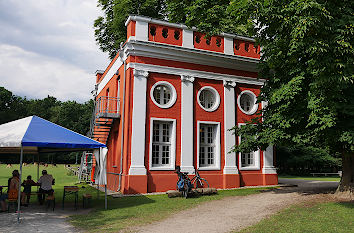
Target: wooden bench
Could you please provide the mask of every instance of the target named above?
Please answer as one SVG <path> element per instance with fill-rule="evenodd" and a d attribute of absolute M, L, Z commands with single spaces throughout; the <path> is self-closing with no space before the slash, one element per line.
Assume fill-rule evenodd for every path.
<path fill-rule="evenodd" d="M 327 175 L 334 176 L 340 176 L 341 178 L 342 172 L 340 171 L 336 173 L 309 173 L 313 176 L 317 175 L 322 176 L 329 176 Z"/>
<path fill-rule="evenodd" d="M 88 207 L 90 206 L 91 198 L 92 200 L 92 195 L 90 194 L 84 194 L 82 195 L 83 201 L 83 208 Z"/>

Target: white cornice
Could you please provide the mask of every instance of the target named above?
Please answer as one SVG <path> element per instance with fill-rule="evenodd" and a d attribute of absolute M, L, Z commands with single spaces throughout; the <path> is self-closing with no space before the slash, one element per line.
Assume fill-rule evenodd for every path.
<path fill-rule="evenodd" d="M 241 76 L 223 74 L 210 72 L 200 71 L 181 68 L 170 67 L 139 63 L 130 63 L 127 65 L 127 69 L 130 68 L 152 72 L 170 74 L 182 76 L 198 77 L 199 78 L 211 79 L 224 81 L 224 80 L 228 81 L 232 81 L 238 83 L 243 83 L 255 85 L 263 85 L 265 81 L 264 79 L 259 79 Z"/>
<path fill-rule="evenodd" d="M 167 60 L 185 62 L 195 64 L 205 65 L 226 68 L 230 69 L 254 72 L 258 72 L 257 64 L 260 63 L 258 59 L 239 56 L 231 55 L 215 52 L 205 50 L 185 48 L 184 47 L 168 45 L 160 43 L 146 42 L 133 40 L 129 40 L 125 45 L 124 49 L 125 57 L 130 56 L 128 55 L 149 57 L 163 59 Z"/>

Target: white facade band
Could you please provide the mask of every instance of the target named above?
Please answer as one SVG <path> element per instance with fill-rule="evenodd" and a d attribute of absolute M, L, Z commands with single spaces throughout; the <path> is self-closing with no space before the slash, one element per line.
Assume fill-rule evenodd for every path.
<path fill-rule="evenodd" d="M 193 95 L 193 87 L 194 77 L 191 76 L 181 75 L 181 93 L 182 91 L 181 98 L 181 171 L 190 173 L 194 172 L 193 160 L 194 154 L 194 150 L 193 152 L 194 144 L 193 146 L 194 141 L 193 134 L 194 136 L 193 128 L 194 130 L 193 123 L 193 104 L 194 100 Z"/>
<path fill-rule="evenodd" d="M 146 115 L 146 104 L 147 82 L 148 72 L 142 70 L 138 70 L 134 69 L 133 101 L 132 126 L 131 152 L 131 165 L 129 171 L 129 175 L 146 175 L 146 169 L 144 163 L 145 153 L 145 149 Z"/>
<path fill-rule="evenodd" d="M 232 148 L 236 143 L 236 138 L 234 134 L 228 130 L 232 128 L 236 125 L 235 102 L 235 92 L 234 87 L 236 86 L 236 82 L 230 81 L 224 81 L 224 125 L 225 155 L 225 164 L 223 172 L 225 174 L 239 174 L 236 163 L 236 152 L 230 152 Z"/>

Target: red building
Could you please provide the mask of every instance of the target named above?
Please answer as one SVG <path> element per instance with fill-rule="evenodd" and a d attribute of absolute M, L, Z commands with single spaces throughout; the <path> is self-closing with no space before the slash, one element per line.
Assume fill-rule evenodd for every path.
<path fill-rule="evenodd" d="M 277 175 L 273 163 L 273 147 L 248 153 L 229 153 L 230 149 L 241 140 L 227 130 L 236 125 L 240 126 L 254 117 L 264 104 L 257 104 L 256 99 L 265 80 L 257 79 L 257 66 L 260 56 L 260 49 L 251 38 L 228 34 L 205 38 L 205 35 L 181 25 L 139 16 L 130 16 L 126 22 L 127 32 L 127 40 L 105 71 L 97 71 L 95 119 L 92 126 L 94 139 L 107 144 L 109 151 L 107 156 L 108 188 L 114 191 L 120 191 L 125 194 L 134 193 L 160 192 L 176 188 L 177 177 L 174 171 L 176 166 L 181 166 L 181 170 L 192 174 L 194 168 L 198 168 L 202 177 L 207 179 L 211 187 L 222 188 L 231 188 L 243 186 L 266 185 L 277 185 Z"/>

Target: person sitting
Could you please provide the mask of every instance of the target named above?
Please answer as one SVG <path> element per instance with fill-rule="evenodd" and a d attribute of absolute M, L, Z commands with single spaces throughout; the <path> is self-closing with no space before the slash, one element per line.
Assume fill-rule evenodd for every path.
<path fill-rule="evenodd" d="M 48 174 L 46 170 L 42 170 L 42 175 L 38 181 L 38 183 L 40 186 L 38 196 L 39 201 L 41 205 L 44 203 L 45 198 L 45 194 L 52 195 L 53 195 L 54 191 L 52 188 L 53 183 L 54 185 L 54 180 L 52 176 L 53 175 Z"/>
<path fill-rule="evenodd" d="M 18 170 L 14 170 L 12 173 L 12 177 L 8 179 L 8 190 L 6 194 L 1 195 L 0 199 L 1 209 L 2 211 L 6 211 L 6 199 L 16 199 L 18 196 L 18 189 L 20 180 L 19 179 L 19 174 Z M 21 193 L 21 194 L 21 198 L 23 201 L 24 197 L 23 193 Z"/>
<path fill-rule="evenodd" d="M 37 184 L 37 183 L 33 181 L 31 175 L 27 176 L 27 179 L 23 181 L 22 186 L 24 186 L 24 190 L 23 191 L 25 195 L 23 195 L 27 197 L 25 206 L 28 206 L 31 194 L 31 188 L 32 186 L 36 186 Z"/>

